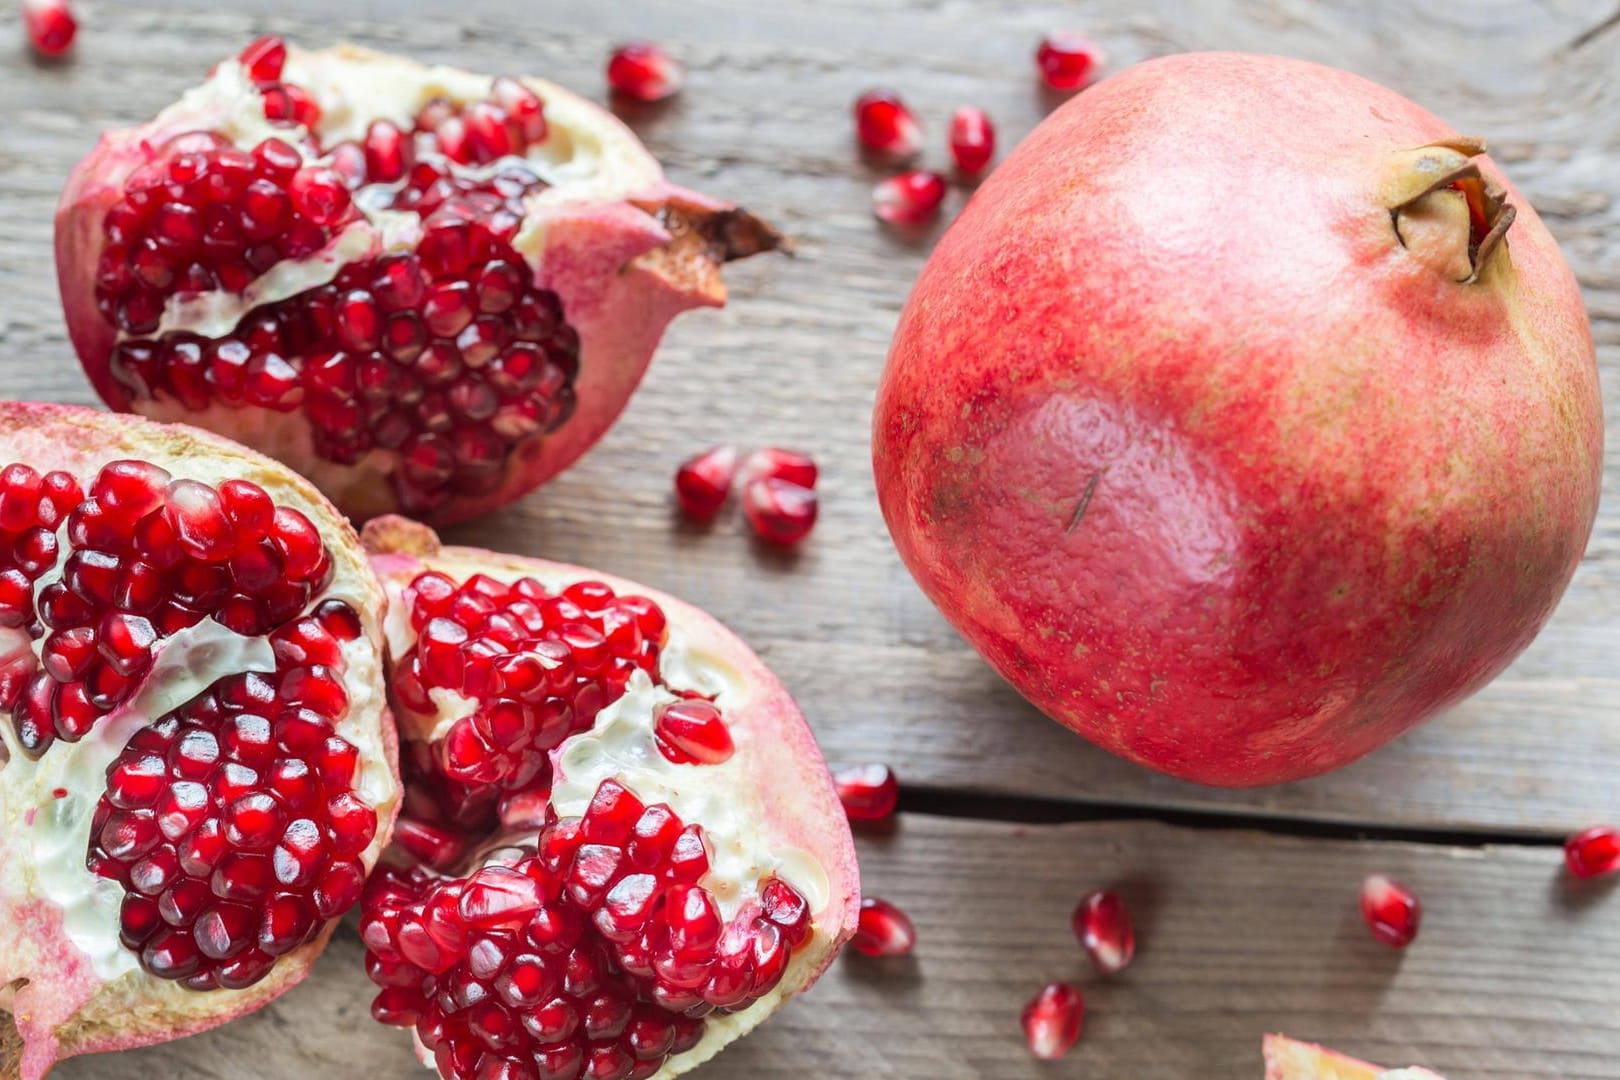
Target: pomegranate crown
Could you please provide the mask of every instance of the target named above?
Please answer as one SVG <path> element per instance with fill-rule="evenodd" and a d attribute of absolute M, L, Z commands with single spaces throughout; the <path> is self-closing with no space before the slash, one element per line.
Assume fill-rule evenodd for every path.
<path fill-rule="evenodd" d="M 1477 283 L 1497 252 L 1506 250 L 1503 240 L 1517 213 L 1499 183 L 1484 175 L 1475 158 L 1487 152 L 1484 139 L 1460 136 L 1395 154 L 1386 173 L 1384 193 L 1395 234 L 1402 247 L 1429 266 L 1448 273 L 1461 284 Z"/>

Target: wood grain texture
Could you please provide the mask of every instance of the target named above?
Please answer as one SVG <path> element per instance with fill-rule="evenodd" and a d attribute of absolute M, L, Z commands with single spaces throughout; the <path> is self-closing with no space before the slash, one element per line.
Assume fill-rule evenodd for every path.
<path fill-rule="evenodd" d="M 1605 507 L 1586 561 L 1556 618 L 1528 654 L 1488 691 L 1372 759 L 1320 780 L 1259 791 L 1221 792 L 1167 780 L 1111 758 L 1044 720 L 995 677 L 925 601 L 895 557 L 876 508 L 868 461 L 869 405 L 893 322 L 931 237 L 897 238 L 870 220 L 867 191 L 878 174 L 852 152 L 847 109 L 855 91 L 877 81 L 902 88 L 929 124 L 928 163 L 943 165 L 943 118 L 962 101 L 989 108 L 1008 147 L 1052 105 L 1030 77 L 1029 45 L 1048 26 L 1083 24 L 1109 45 L 1116 64 L 1188 48 L 1246 48 L 1335 62 L 1395 86 L 1492 142 L 1500 159 L 1557 231 L 1588 293 L 1613 417 L 1620 392 L 1620 35 L 1596 0 L 1486 0 L 1464 5 L 1267 0 L 996 4 L 839 1 L 758 6 L 707 0 L 653 0 L 607 5 L 461 0 L 452 19 L 426 0 L 332 5 L 321 0 L 280 0 L 273 21 L 209 0 L 93 6 L 74 62 L 36 68 L 15 48 L 0 55 L 0 385 L 9 396 L 92 401 L 64 339 L 49 258 L 49 216 L 63 177 L 101 129 L 146 118 L 251 35 L 271 28 L 310 43 L 346 38 L 486 70 L 533 70 L 594 93 L 609 43 L 635 35 L 666 40 L 692 67 L 688 90 L 673 103 L 628 117 L 679 180 L 743 201 L 797 237 L 799 258 L 757 260 L 730 268 L 732 306 L 681 319 L 624 419 L 582 463 L 539 495 L 453 535 L 454 540 L 587 563 L 668 589 L 707 606 L 757 646 L 801 699 L 832 759 L 892 761 L 912 783 L 990 793 L 1027 793 L 1068 800 L 1553 835 L 1618 812 L 1611 765 L 1620 751 L 1620 450 L 1609 449 Z M 823 522 L 800 555 L 755 549 L 735 515 L 705 534 L 674 522 L 667 488 L 675 461 L 720 438 L 805 447 L 825 466 Z"/>
<path fill-rule="evenodd" d="M 1612 1080 L 1619 1077 L 1620 909 L 1608 888 L 1570 886 L 1549 849 L 1471 849 L 1293 840 L 1247 832 L 1195 831 L 1141 823 L 1024 827 L 907 816 L 887 839 L 863 838 L 861 854 L 868 889 L 901 905 L 918 923 L 919 946 L 911 959 L 874 961 L 852 955 L 841 958 L 815 989 L 701 1072 L 709 1080 L 902 1077 L 932 1080 L 1028 1080 L 1057 1076 L 1107 1080 L 1258 1080 L 1261 1033 L 1280 1030 L 1391 1065 L 1423 1062 L 1456 1080 Z M 265 1011 L 212 1033 L 146 1050 L 69 1062 L 56 1074 L 63 1080 L 196 1079 L 242 1076 L 245 1061 L 259 1080 L 416 1076 L 407 1036 L 364 1018 L 370 996 L 352 924 L 342 929 L 311 980 Z M 1083 891 L 1116 885 L 1132 904 L 1140 927 L 1138 959 L 1121 976 L 1106 981 L 1091 973 L 1067 926 L 1070 908 Z M 1038 1065 L 1027 1055 L 1018 1025 L 1018 1010 L 1044 982 L 1060 979 L 1080 985 L 1089 1006 L 1081 1043 L 1061 1065 Z M 1404 954 L 1373 942 L 1354 908 L 1359 881 L 1371 871 L 1391 873 L 1417 890 L 1427 907 L 1420 937 Z"/>

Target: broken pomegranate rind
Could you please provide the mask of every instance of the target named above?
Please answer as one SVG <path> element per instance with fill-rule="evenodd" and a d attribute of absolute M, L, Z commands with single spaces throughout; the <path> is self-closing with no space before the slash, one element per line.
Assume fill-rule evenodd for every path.
<path fill-rule="evenodd" d="M 1263 1039 L 1263 1050 L 1266 1066 L 1265 1080 L 1444 1080 L 1428 1070 L 1416 1067 L 1396 1070 L 1384 1070 L 1374 1065 L 1311 1044 L 1298 1041 L 1280 1035 L 1268 1034 Z"/>
<path fill-rule="evenodd" d="M 57 1060 L 73 1055 L 149 1044 L 201 1031 L 258 1007 L 301 981 L 331 932 L 330 922 L 278 960 L 260 980 L 245 988 L 196 992 L 143 970 L 139 955 L 119 941 L 119 910 L 126 889 L 117 881 L 99 876 L 86 865 L 93 816 L 109 782 L 105 772 L 138 730 L 191 700 L 221 677 L 275 668 L 276 647 L 267 635 L 241 635 L 211 617 L 158 641 L 146 679 L 127 699 L 101 716 L 75 741 L 57 738 L 35 755 L 25 750 L 9 717 L 0 721 L 0 988 L 0 1073 L 36 1080 Z M 309 484 L 274 463 L 208 434 L 65 406 L 0 403 L 0 458 L 29 463 L 36 471 L 65 470 L 87 488 L 105 463 L 118 460 L 156 462 L 180 481 L 222 490 L 227 481 L 248 480 L 269 495 L 272 505 L 295 510 L 317 530 L 330 564 L 311 606 L 337 600 L 356 614 L 357 634 L 344 648 L 343 684 L 350 705 L 333 732 L 357 750 L 351 788 L 365 800 L 375 820 L 374 834 L 358 856 L 362 869 L 373 865 L 385 845 L 399 801 L 394 734 L 385 712 L 381 665 L 380 592 L 349 526 Z"/>

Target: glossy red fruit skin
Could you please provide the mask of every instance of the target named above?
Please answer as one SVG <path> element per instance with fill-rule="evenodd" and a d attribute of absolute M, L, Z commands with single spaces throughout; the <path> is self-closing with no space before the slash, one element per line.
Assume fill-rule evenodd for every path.
<path fill-rule="evenodd" d="M 1565 844 L 1565 860 L 1570 873 L 1579 878 L 1594 878 L 1620 872 L 1620 830 L 1612 826 L 1595 826 L 1571 837 Z"/>
<path fill-rule="evenodd" d="M 1596 511 L 1603 430 L 1593 350 L 1577 284 L 1548 231 L 1488 157 L 1473 158 L 1518 209 L 1505 257 L 1476 283 L 1453 282 L 1401 248 L 1381 186 L 1393 154 L 1455 137 L 1455 131 L 1411 102 L 1355 76 L 1299 61 L 1234 54 L 1189 54 L 1138 64 L 1061 106 L 990 175 L 935 250 L 902 315 L 874 411 L 873 459 L 882 511 L 902 557 L 932 601 L 1004 677 L 1048 715 L 1118 755 L 1179 777 L 1226 787 L 1274 783 L 1323 773 L 1364 755 L 1485 684 L 1529 643 L 1550 614 L 1580 559 Z M 1307 132 L 1318 151 L 1308 163 L 1283 146 Z M 1453 460 L 1471 461 L 1467 482 L 1445 478 Z M 1508 447 L 1493 433 L 1509 429 L 1535 451 Z M 1214 221 L 1239 243 L 1208 244 Z"/>

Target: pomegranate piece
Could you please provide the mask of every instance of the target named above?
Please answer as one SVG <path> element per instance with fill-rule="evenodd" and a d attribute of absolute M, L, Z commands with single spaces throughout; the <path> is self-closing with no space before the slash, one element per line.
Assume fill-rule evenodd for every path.
<path fill-rule="evenodd" d="M 1135 946 L 1134 930 L 1128 908 L 1116 893 L 1100 889 L 1083 897 L 1074 911 L 1071 921 L 1075 935 L 1099 971 L 1109 975 L 1116 974 L 1128 966 L 1134 956 Z"/>
<path fill-rule="evenodd" d="M 863 93 L 855 103 L 854 112 L 857 140 L 867 149 L 895 159 L 904 159 L 914 156 L 921 147 L 921 129 L 915 115 L 895 92 L 879 89 Z"/>
<path fill-rule="evenodd" d="M 376 876 L 361 905 L 368 973 L 379 987 L 372 1014 L 385 1024 L 412 1028 L 443 1077 L 527 1075 L 511 1062 L 539 1063 L 555 1077 L 651 1075 L 686 1048 L 706 1056 L 815 979 L 855 927 L 857 878 L 848 827 L 809 733 L 784 691 L 744 646 L 710 619 L 678 600 L 578 568 L 440 545 L 424 526 L 387 516 L 368 524 L 363 536 L 390 597 L 395 699 L 412 787 L 397 846 L 425 864 Z M 446 837 L 472 836 L 470 865 Z M 710 1013 L 742 1013 L 739 1024 L 712 1024 Z M 673 672 L 662 669 L 666 645 L 679 661 Z M 520 707 L 553 721 L 525 724 Z"/>
<path fill-rule="evenodd" d="M 334 921 L 359 899 L 364 878 L 387 842 L 400 797 L 391 726 L 382 704 L 381 591 L 346 523 L 300 476 L 212 435 L 84 409 L 0 402 L 0 708 L 7 726 L 0 789 L 0 982 L 11 987 L 0 1043 L 22 1046 L 22 1075 L 33 1080 L 60 1057 L 158 1042 L 215 1025 L 267 1002 L 301 979 L 322 949 Z M 164 992 L 166 980 L 199 994 Z M 91 897 L 101 915 L 85 921 Z"/>
<path fill-rule="evenodd" d="M 874 897 L 864 897 L 861 902 L 856 930 L 850 944 L 858 953 L 873 957 L 892 957 L 908 955 L 914 948 L 916 941 L 916 931 L 909 917 L 891 903 Z"/>
<path fill-rule="evenodd" d="M 20 0 L 26 35 L 31 48 L 41 57 L 55 58 L 63 55 L 71 48 L 79 26 L 66 0 Z"/>
<path fill-rule="evenodd" d="M 698 521 L 710 521 L 717 515 L 730 493 L 738 456 L 736 447 L 722 445 L 713 447 L 681 463 L 675 475 L 675 488 L 678 504 L 687 516 Z"/>
<path fill-rule="evenodd" d="M 1066 31 L 1056 31 L 1045 36 L 1039 44 L 1035 58 L 1040 77 L 1047 87 L 1058 92 L 1069 92 L 1081 89 L 1093 80 L 1104 61 L 1103 53 L 1097 45 L 1082 35 Z"/>
<path fill-rule="evenodd" d="M 961 106 L 953 113 L 949 128 L 949 148 L 956 168 L 968 176 L 976 176 L 985 170 L 994 156 L 995 148 L 995 129 L 987 113 L 976 106 Z"/>
<path fill-rule="evenodd" d="M 396 510 L 444 522 L 475 515 L 511 500 L 568 466 L 616 418 L 645 369 L 667 319 L 685 309 L 724 302 L 717 263 L 775 247 L 781 238 L 749 214 L 667 185 L 657 164 L 615 118 L 558 88 L 509 76 L 484 81 L 350 48 L 307 52 L 266 36 L 214 71 L 207 89 L 139 129 L 109 134 L 70 179 L 58 220 L 57 260 L 70 334 L 96 389 L 111 406 L 162 419 L 198 422 L 262 445 L 320 483 L 355 518 Z M 247 141 L 234 117 L 242 107 L 261 109 L 274 133 Z M 677 237 L 702 237 L 694 261 L 664 258 Z M 449 98 L 446 87 L 489 87 L 484 96 Z M 563 185 L 548 210 L 535 202 L 553 185 Z M 342 88 L 360 85 L 376 91 L 349 102 Z M 571 151 L 581 145 L 601 148 L 588 163 Z M 541 87 L 564 118 L 556 131 Z M 651 310 L 659 318 L 627 320 L 627 313 Z M 546 228 L 524 229 L 541 212 Z"/>
<path fill-rule="evenodd" d="M 1031 1054 L 1042 1060 L 1056 1060 L 1065 1056 L 1078 1041 L 1084 1012 L 1083 998 L 1078 990 L 1064 982 L 1047 984 L 1026 1006 L 1021 1015 L 1021 1022 Z"/>
<path fill-rule="evenodd" d="M 1360 908 L 1363 918 L 1375 939 L 1394 948 L 1405 948 L 1417 937 L 1421 916 L 1421 906 L 1417 896 L 1402 884 L 1383 875 L 1375 874 L 1367 877 L 1363 883 L 1360 896 Z"/>
<path fill-rule="evenodd" d="M 1620 830 L 1612 826 L 1596 826 L 1572 836 L 1565 844 L 1565 860 L 1570 873 L 1581 878 L 1591 878 L 1613 874 L 1620 870 Z"/>
<path fill-rule="evenodd" d="M 881 181 L 873 190 L 872 201 L 874 215 L 888 224 L 900 226 L 920 225 L 930 220 L 937 214 L 946 194 L 946 181 L 940 174 L 927 171 L 908 171 Z"/>
<path fill-rule="evenodd" d="M 745 516 L 757 536 L 771 543 L 786 546 L 800 543 L 813 528 L 817 515 L 817 500 L 815 491 L 790 482 L 769 477 L 758 477 L 745 484 L 742 497 Z"/>
<path fill-rule="evenodd" d="M 834 781 L 841 803 L 848 818 L 852 821 L 883 821 L 893 815 L 898 804 L 899 788 L 897 779 L 889 766 L 875 763 L 852 766 L 835 772 Z"/>
<path fill-rule="evenodd" d="M 741 474 L 745 482 L 754 479 L 763 477 L 785 481 L 809 489 L 815 488 L 819 475 L 818 467 L 810 456 L 796 451 L 780 448 L 765 448 L 752 452 L 742 464 Z"/>
<path fill-rule="evenodd" d="M 633 100 L 651 103 L 669 98 L 680 90 L 685 78 L 684 67 L 660 45 L 643 41 L 619 46 L 610 56 L 606 72 L 609 87 L 616 94 L 621 94 Z"/>
<path fill-rule="evenodd" d="M 1403 1080 L 1443 1080 L 1438 1075 L 1426 1069 L 1416 1067 L 1397 1070 L 1389 1070 L 1310 1044 L 1301 1042 L 1279 1035 L 1265 1035 L 1263 1045 L 1267 1080 L 1323 1080 L 1328 1077 L 1337 1080 L 1377 1080 L 1381 1077 L 1399 1077 Z"/>

